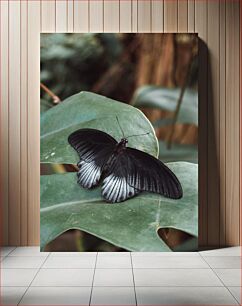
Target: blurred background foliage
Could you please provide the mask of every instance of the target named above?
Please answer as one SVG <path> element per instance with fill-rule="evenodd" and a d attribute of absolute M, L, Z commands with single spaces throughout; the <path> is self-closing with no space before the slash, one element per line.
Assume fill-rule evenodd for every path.
<path fill-rule="evenodd" d="M 83 90 L 97 93 L 122 102 L 134 105 L 142 110 L 154 126 L 160 149 L 159 157 L 163 162 L 176 161 L 185 161 L 197 163 L 198 159 L 197 145 L 198 141 L 198 39 L 196 34 L 113 34 L 106 33 L 98 34 L 93 33 L 77 34 L 66 34 L 41 34 L 41 92 L 40 107 L 41 113 L 61 102 L 66 98 Z M 63 234 L 47 246 L 46 250 L 63 250 L 63 244 L 66 251 L 125 251 L 89 234 L 75 230 L 71 230 Z M 53 165 L 41 164 L 41 174 L 46 174 L 76 171 L 75 165 Z"/>

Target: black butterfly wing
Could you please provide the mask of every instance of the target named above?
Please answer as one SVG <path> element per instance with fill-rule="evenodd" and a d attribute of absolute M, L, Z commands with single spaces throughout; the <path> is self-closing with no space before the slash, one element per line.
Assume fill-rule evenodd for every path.
<path fill-rule="evenodd" d="M 112 160 L 109 160 L 108 167 L 108 172 L 105 177 L 103 181 L 102 188 L 102 195 L 107 202 L 116 203 L 121 202 L 133 197 L 141 192 L 141 191 L 130 185 L 128 182 L 129 177 L 135 169 L 134 165 L 128 157 L 126 153 L 126 149 L 113 157 Z"/>
<path fill-rule="evenodd" d="M 125 153 L 129 159 L 129 163 L 133 163 L 132 171 L 131 175 L 128 176 L 127 183 L 131 186 L 139 190 L 150 192 L 158 193 L 166 197 L 174 199 L 180 199 L 183 195 L 182 187 L 178 179 L 174 173 L 163 163 L 158 159 L 144 152 L 131 148 L 127 148 L 126 153 Z"/>
<path fill-rule="evenodd" d="M 98 130 L 92 129 L 81 129 L 74 132 L 68 137 L 68 141 L 73 148 L 77 151 L 80 157 L 80 161 L 78 164 L 79 169 L 78 174 L 78 183 L 85 188 L 91 188 L 99 184 L 103 168 L 114 149 L 117 143 L 115 139 L 106 133 Z"/>
<path fill-rule="evenodd" d="M 143 191 L 154 192 L 170 198 L 177 199 L 182 197 L 182 188 L 180 182 L 172 171 L 160 161 L 147 153 L 131 148 L 127 148 L 118 155 L 117 155 L 110 166 L 109 173 L 103 182 L 102 189 L 102 194 L 106 201 L 114 203 L 123 201 L 134 196 Z"/>

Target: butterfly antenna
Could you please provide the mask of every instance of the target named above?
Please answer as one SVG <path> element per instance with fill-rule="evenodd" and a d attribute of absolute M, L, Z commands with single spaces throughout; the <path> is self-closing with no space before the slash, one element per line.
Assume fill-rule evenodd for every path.
<path fill-rule="evenodd" d="M 150 134 L 152 132 L 147 132 L 147 133 L 135 135 L 131 135 L 126 137 L 127 138 L 138 136 L 142 136 Z"/>
<path fill-rule="evenodd" d="M 117 116 L 116 115 L 117 122 L 122 133 L 123 137 L 124 139 L 125 137 L 125 136 L 120 124 Z"/>

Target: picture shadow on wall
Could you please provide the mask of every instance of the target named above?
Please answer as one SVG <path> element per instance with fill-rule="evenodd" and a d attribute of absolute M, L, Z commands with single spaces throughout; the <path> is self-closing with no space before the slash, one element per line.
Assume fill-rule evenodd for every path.
<path fill-rule="evenodd" d="M 204 41 L 199 38 L 199 93 L 199 141 L 198 145 L 199 149 L 199 229 L 199 247 L 202 248 L 208 245 L 216 247 L 220 246 L 220 232 L 223 231 L 224 223 L 220 223 L 220 181 L 219 164 L 220 160 L 219 155 L 219 121 L 219 106 L 215 104 L 215 97 L 218 92 L 216 86 L 213 82 L 212 73 L 212 55 Z M 215 61 L 213 64 L 216 65 Z"/>

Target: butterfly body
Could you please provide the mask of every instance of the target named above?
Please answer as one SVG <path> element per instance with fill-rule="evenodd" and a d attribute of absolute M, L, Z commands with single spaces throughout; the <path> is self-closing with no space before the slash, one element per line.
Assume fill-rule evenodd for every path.
<path fill-rule="evenodd" d="M 118 142 L 111 136 L 101 131 L 93 129 L 80 129 L 71 134 L 68 139 L 71 146 L 78 152 L 80 159 L 78 166 L 79 170 L 77 175 L 79 184 L 83 187 L 89 189 L 97 186 L 103 179 L 102 190 L 102 195 L 107 202 L 116 203 L 124 201 L 138 194 L 143 191 L 158 193 L 167 197 L 177 199 L 182 197 L 182 188 L 179 181 L 173 172 L 169 168 L 156 158 L 142 151 L 127 147 L 128 141 L 125 137 Z"/>
<path fill-rule="evenodd" d="M 125 138 L 122 138 L 120 142 L 116 145 L 115 151 L 118 153 L 123 151 L 123 149 L 124 151 L 128 142 L 129 141 Z"/>

